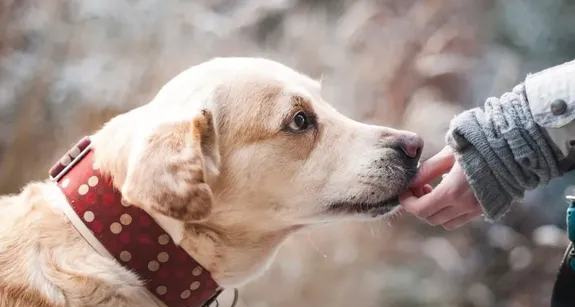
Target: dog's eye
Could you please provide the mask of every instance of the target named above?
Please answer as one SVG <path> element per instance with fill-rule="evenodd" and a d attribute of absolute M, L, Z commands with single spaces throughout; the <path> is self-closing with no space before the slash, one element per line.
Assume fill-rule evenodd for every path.
<path fill-rule="evenodd" d="M 303 131 L 307 129 L 309 127 L 310 123 L 308 115 L 305 112 L 301 111 L 297 113 L 296 113 L 293 118 L 291 122 L 288 126 L 290 130 L 297 132 Z"/>

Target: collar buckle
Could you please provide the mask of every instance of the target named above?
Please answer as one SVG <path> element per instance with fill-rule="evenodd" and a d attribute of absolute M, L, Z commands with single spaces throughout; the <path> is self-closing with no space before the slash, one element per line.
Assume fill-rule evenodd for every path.
<path fill-rule="evenodd" d="M 59 160 L 49 171 L 50 180 L 54 181 L 58 181 L 91 150 L 91 141 L 88 135 L 83 138 L 74 146 L 63 156 Z"/>

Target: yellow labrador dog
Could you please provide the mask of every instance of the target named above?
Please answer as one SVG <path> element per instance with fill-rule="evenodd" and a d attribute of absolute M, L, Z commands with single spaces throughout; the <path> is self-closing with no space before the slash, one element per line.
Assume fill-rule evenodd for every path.
<path fill-rule="evenodd" d="M 278 248 L 289 235 L 315 224 L 350 219 L 376 218 L 389 213 L 397 206 L 397 197 L 415 174 L 423 143 L 417 135 L 409 132 L 359 123 L 344 116 L 322 99 L 318 82 L 277 62 L 255 58 L 217 58 L 193 67 L 180 74 L 164 86 L 150 103 L 116 117 L 65 155 L 52 179 L 27 185 L 20 194 L 0 197 L 0 306 L 114 306 L 200 306 L 213 300 L 222 289 L 237 287 L 255 278 L 266 269 Z"/>

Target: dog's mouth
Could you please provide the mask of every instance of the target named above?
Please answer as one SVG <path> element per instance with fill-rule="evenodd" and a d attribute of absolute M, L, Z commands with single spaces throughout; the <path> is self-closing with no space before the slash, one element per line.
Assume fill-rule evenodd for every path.
<path fill-rule="evenodd" d="M 382 216 L 388 213 L 392 210 L 399 205 L 399 198 L 396 196 L 382 201 L 370 203 L 364 202 L 340 202 L 332 204 L 328 209 L 330 213 L 338 214 L 355 215 L 361 214 L 362 215 L 368 215 L 374 217 Z"/>
<path fill-rule="evenodd" d="M 407 189 L 409 183 L 411 182 L 418 172 L 419 162 L 417 166 L 416 166 L 405 169 L 403 174 L 404 178 L 403 183 L 394 189 L 393 196 L 375 202 L 361 201 L 353 201 L 351 200 L 332 203 L 328 208 L 328 212 L 332 214 L 357 215 L 364 215 L 374 217 L 382 216 L 390 212 L 399 205 L 399 194 L 400 194 Z"/>

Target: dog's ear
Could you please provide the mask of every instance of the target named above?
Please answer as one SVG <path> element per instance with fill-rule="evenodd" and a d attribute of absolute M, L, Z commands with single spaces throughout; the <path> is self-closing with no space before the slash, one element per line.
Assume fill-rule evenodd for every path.
<path fill-rule="evenodd" d="M 217 175 L 220 161 L 217 132 L 212 115 L 208 110 L 202 110 L 194 119 L 171 123 L 165 123 L 156 127 L 144 136 L 142 141 L 134 148 L 128 165 L 126 179 L 122 187 L 122 195 L 126 201 L 148 210 L 152 210 L 173 218 L 186 221 L 197 221 L 205 218 L 210 214 L 212 207 L 212 193 L 206 177 Z"/>

